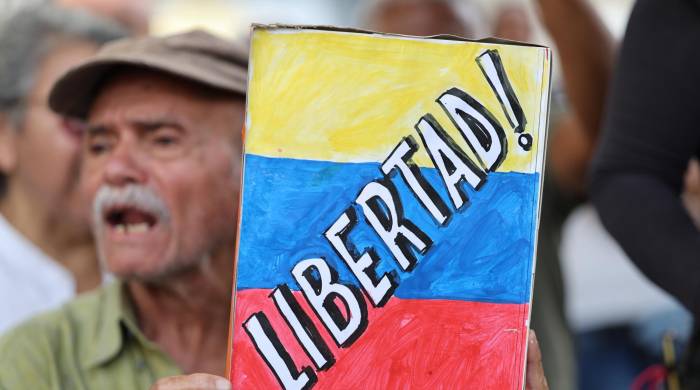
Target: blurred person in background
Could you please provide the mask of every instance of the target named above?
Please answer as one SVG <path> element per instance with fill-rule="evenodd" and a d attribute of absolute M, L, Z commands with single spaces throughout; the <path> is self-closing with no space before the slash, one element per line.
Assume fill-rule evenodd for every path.
<path fill-rule="evenodd" d="M 669 1 L 639 0 L 634 7 L 619 56 L 607 109 L 603 138 L 592 169 L 592 198 L 603 223 L 624 250 L 646 276 L 674 296 L 693 314 L 696 321 L 681 373 L 681 384 L 684 389 L 700 389 L 700 326 L 696 323 L 700 311 L 700 260 L 700 233 L 681 195 L 684 185 L 684 178 L 689 162 L 700 154 L 699 108 L 700 95 L 700 0 L 675 0 Z"/>
<path fill-rule="evenodd" d="M 555 41 L 563 72 L 565 86 L 554 86 L 547 169 L 543 199 L 538 261 L 557 256 L 561 259 L 545 269 L 538 267 L 538 283 L 546 269 L 562 266 L 564 302 L 568 322 L 574 334 L 578 387 L 582 390 L 612 390 L 628 388 L 663 363 L 662 342 L 665 333 L 674 332 L 681 344 L 689 326 L 686 313 L 665 294 L 644 280 L 603 231 L 594 212 L 586 202 L 589 194 L 587 172 L 598 142 L 613 65 L 615 47 L 607 30 L 586 1 L 555 1 L 539 0 L 543 23 Z M 502 8 L 497 19 L 505 38 L 523 40 L 525 13 L 512 4 Z M 537 299 L 551 299 L 559 294 L 537 293 L 537 282 L 533 310 L 533 325 L 542 332 L 547 323 L 538 323 Z"/>
<path fill-rule="evenodd" d="M 48 4 L 21 10 L 2 24 L 0 34 L 0 333 L 32 315 L 65 302 L 76 294 L 99 286 L 102 277 L 83 206 L 77 190 L 79 149 L 82 126 L 77 121 L 51 113 L 46 101 L 51 85 L 65 70 L 95 53 L 101 44 L 124 36 L 124 32 L 115 25 L 82 11 L 71 11 Z"/>

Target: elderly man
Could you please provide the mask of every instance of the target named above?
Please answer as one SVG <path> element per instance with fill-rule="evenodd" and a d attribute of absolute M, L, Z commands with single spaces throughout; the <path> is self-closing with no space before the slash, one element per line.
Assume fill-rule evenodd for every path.
<path fill-rule="evenodd" d="M 0 340 L 0 388 L 15 389 L 133 389 L 153 387 L 159 389 L 200 389 L 231 388 L 224 375 L 229 314 L 241 156 L 239 131 L 243 125 L 246 57 L 239 49 L 200 31 L 170 37 L 129 40 L 106 46 L 96 57 L 63 76 L 53 88 L 49 102 L 56 111 L 88 119 L 82 166 L 82 186 L 93 202 L 93 226 L 101 259 L 120 281 L 65 305 L 61 310 L 34 319 Z M 533 340 L 530 380 L 534 390 L 546 389 L 537 348 Z M 198 372 L 208 374 L 177 375 Z"/>
<path fill-rule="evenodd" d="M 0 333 L 41 311 L 55 308 L 72 298 L 76 293 L 94 288 L 101 283 L 101 275 L 86 215 L 81 214 L 82 206 L 77 187 L 80 140 L 80 128 L 75 121 L 63 118 L 49 111 L 46 101 L 50 88 L 56 79 L 69 68 L 95 53 L 101 44 L 125 36 L 116 26 L 82 11 L 69 10 L 48 5 L 23 10 L 4 21 L 0 30 Z"/>
<path fill-rule="evenodd" d="M 0 341 L 0 389 L 122 389 L 148 388 L 160 377 L 190 372 L 224 373 L 230 302 L 240 164 L 240 132 L 243 124 L 247 53 L 203 32 L 193 32 L 166 38 L 144 38 L 120 41 L 106 46 L 95 57 L 61 77 L 50 94 L 50 106 L 59 113 L 86 119 L 88 123 L 84 138 L 81 171 L 82 190 L 93 204 L 93 227 L 101 261 L 120 281 L 72 301 L 57 311 L 38 317 L 13 331 Z"/>

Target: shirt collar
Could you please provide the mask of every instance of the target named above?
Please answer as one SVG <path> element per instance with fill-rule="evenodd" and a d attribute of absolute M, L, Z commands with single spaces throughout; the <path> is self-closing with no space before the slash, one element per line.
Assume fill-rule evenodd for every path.
<path fill-rule="evenodd" d="M 128 342 L 136 342 L 149 349 L 157 349 L 159 348 L 145 337 L 139 328 L 130 302 L 126 295 L 125 283 L 116 281 L 104 287 L 104 293 L 100 300 L 95 326 L 92 330 L 91 340 L 88 344 L 88 349 L 84 363 L 86 368 L 91 368 L 105 364 L 115 358 L 125 347 Z"/>

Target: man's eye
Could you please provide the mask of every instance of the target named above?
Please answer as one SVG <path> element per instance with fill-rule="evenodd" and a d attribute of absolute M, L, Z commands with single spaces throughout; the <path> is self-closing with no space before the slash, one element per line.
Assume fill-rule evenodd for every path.
<path fill-rule="evenodd" d="M 105 153 L 109 148 L 109 143 L 107 142 L 101 142 L 96 141 L 89 143 L 88 147 L 90 154 L 97 155 Z"/>
<path fill-rule="evenodd" d="M 153 157 L 167 159 L 179 155 L 187 146 L 187 140 L 184 134 L 178 129 L 168 125 L 162 125 L 154 129 L 148 129 L 147 134 L 143 140 L 144 145 Z"/>
<path fill-rule="evenodd" d="M 177 139 L 175 137 L 169 136 L 157 136 L 154 141 L 157 145 L 162 146 L 169 146 L 173 145 L 177 143 Z"/>

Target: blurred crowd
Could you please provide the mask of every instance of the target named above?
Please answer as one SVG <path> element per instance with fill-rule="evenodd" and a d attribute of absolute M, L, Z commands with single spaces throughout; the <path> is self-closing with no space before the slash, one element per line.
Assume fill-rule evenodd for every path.
<path fill-rule="evenodd" d="M 700 263 L 700 166 L 695 159 L 700 149 L 700 0 L 641 0 L 626 5 L 632 11 L 624 34 L 612 35 L 604 11 L 586 0 L 479 1 L 475 0 L 382 0 L 308 1 L 276 7 L 274 1 L 200 1 L 84 0 L 20 1 L 0 0 L 0 337 L 0 388 L 105 388 L 117 376 L 121 388 L 148 388 L 163 377 L 200 372 L 223 375 L 227 340 L 237 194 L 240 180 L 240 129 L 243 124 L 247 56 L 245 27 L 249 21 L 318 24 L 342 23 L 369 30 L 410 35 L 450 34 L 473 39 L 492 37 L 554 46 L 557 66 L 552 99 L 531 322 L 539 340 L 544 370 L 551 389 L 599 390 L 633 388 L 700 388 L 700 351 L 693 319 L 700 310 L 700 286 L 693 273 Z M 322 14 L 302 7 L 316 7 L 354 16 L 345 20 L 309 16 Z M 205 386 L 217 387 L 211 377 L 194 377 Z M 133 239 L 146 231 L 152 241 Z M 207 132 L 194 129 L 207 122 Z"/>

